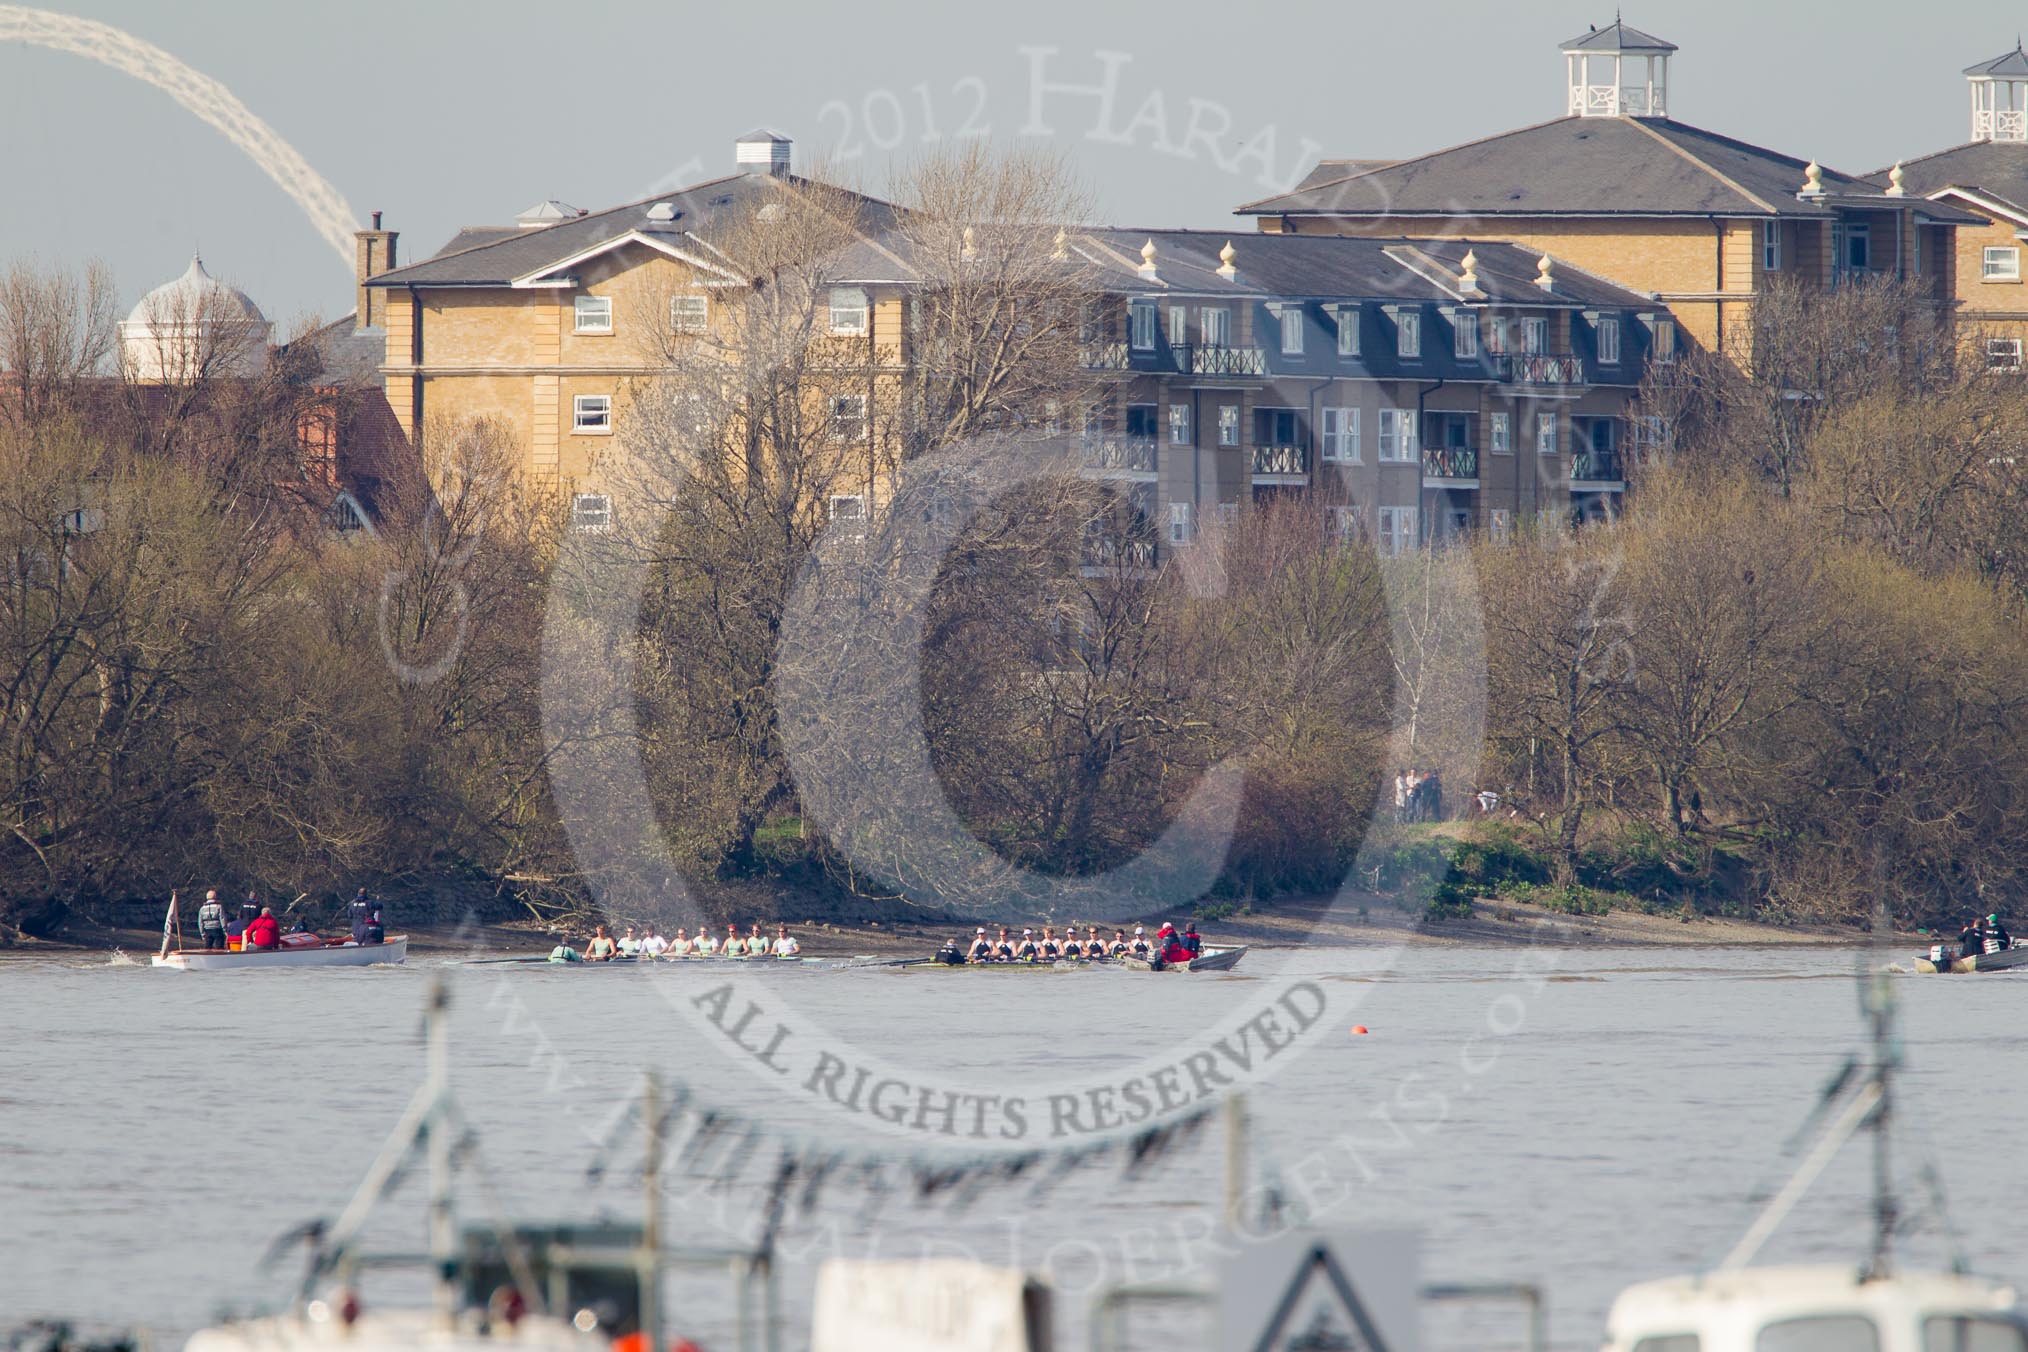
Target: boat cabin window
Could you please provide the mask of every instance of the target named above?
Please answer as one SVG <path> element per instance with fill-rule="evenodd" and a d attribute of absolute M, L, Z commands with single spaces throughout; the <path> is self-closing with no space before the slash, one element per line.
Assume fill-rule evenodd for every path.
<path fill-rule="evenodd" d="M 1632 1352 L 1700 1352 L 1700 1337 L 1695 1332 L 1642 1337 L 1634 1344 Z"/>
<path fill-rule="evenodd" d="M 1770 1323 L 1762 1328 L 1756 1340 L 1756 1352 L 1878 1352 L 1880 1345 L 1878 1328 L 1870 1317 L 1855 1314 L 1802 1317 Z"/>
<path fill-rule="evenodd" d="M 1927 1317 L 1924 1321 L 1924 1352 L 2028 1352 L 2028 1331 L 2010 1320 L 1990 1315 L 1966 1314 Z"/>

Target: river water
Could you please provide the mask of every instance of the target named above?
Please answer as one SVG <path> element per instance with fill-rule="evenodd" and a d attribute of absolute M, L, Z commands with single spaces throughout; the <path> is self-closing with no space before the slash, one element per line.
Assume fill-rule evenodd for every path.
<path fill-rule="evenodd" d="M 1026 1101 L 1033 1145 L 1053 1087 L 1131 1075 L 1147 1060 L 1205 1044 L 1212 1015 L 1266 1006 L 1292 985 L 1325 995 L 1315 1025 L 1248 1088 L 1252 1168 L 1331 1225 L 1419 1228 L 1425 1281 L 1537 1280 L 1547 1288 L 1555 1343 L 1594 1347 L 1613 1293 L 1627 1282 L 1714 1263 L 1750 1221 L 1752 1188 L 1778 1178 L 1779 1152 L 1843 1057 L 1862 1044 L 1852 951 L 1435 949 L 1262 951 L 1231 976 L 779 971 L 742 988 L 727 1014 L 758 997 L 768 1008 L 740 1040 L 762 1052 L 776 1014 L 792 1009 L 798 1040 L 817 1028 L 842 1058 Z M 805 1089 L 809 1057 L 778 1077 L 706 1024 L 716 973 L 455 966 L 425 959 L 402 969 L 221 975 L 180 974 L 106 962 L 0 964 L 0 1328 L 44 1312 L 148 1326 L 167 1348 L 220 1310 L 285 1297 L 294 1259 L 262 1276 L 255 1263 L 278 1232 L 341 1208 L 421 1078 L 419 1015 L 433 977 L 451 979 L 454 1086 L 508 1212 L 550 1218 L 638 1215 L 631 1167 L 586 1181 L 593 1138 L 654 1064 L 722 1115 L 843 1150 L 911 1155 L 923 1146 Z M 1216 1253 L 1203 1239 L 1221 1199 L 1223 1151 L 1216 1128 L 1136 1181 L 1094 1161 L 1037 1199 L 1024 1186 L 987 1190 L 961 1210 L 835 1183 L 787 1231 L 783 1299 L 803 1345 L 815 1260 L 829 1253 L 894 1257 L 955 1253 L 1042 1269 L 1057 1280 L 1060 1345 L 1080 1348 L 1093 1289 L 1112 1282 L 1202 1280 Z M 1982 1271 L 2027 1277 L 2028 1214 L 1978 1203 L 1979 1182 L 2013 1174 L 2015 1134 L 2028 1106 L 2015 1039 L 2023 977 L 1896 980 L 1907 1056 L 1899 1163 L 1912 1179 L 1920 1144 L 1941 1160 L 1962 1244 Z M 1763 1257 L 1842 1261 L 1863 1258 L 1868 1207 L 1863 1146 L 1851 1146 Z M 736 1137 L 704 1172 L 729 1174 L 721 1187 L 679 1187 L 668 1224 L 676 1238 L 713 1243 L 752 1225 L 773 1145 Z M 1519 1345 L 1520 1316 L 1492 1309 L 1428 1313 L 1426 1346 Z M 682 1283 L 677 1324 L 712 1349 L 727 1347 L 718 1286 Z M 421 1243 L 419 1188 L 411 1183 L 375 1220 L 392 1244 Z M 1263 1031 L 1275 1047 L 1318 1003 L 1300 995 Z M 1935 1226 L 1905 1244 L 1911 1260 L 1945 1260 Z M 1067 1119 L 1060 1141 L 1100 1139 L 1094 1120 Z M 977 1125 L 1008 1131 L 1002 1110 L 976 1109 Z"/>

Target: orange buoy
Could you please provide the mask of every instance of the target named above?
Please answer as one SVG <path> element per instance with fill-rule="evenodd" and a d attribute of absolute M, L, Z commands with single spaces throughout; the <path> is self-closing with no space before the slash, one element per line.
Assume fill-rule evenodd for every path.
<path fill-rule="evenodd" d="M 1366 1025 L 1354 1025 L 1351 1030 L 1352 1035 L 1366 1035 L 1369 1031 Z"/>

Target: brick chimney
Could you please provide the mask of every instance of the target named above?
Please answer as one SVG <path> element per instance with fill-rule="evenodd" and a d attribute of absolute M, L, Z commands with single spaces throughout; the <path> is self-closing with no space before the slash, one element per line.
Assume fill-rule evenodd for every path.
<path fill-rule="evenodd" d="M 374 210 L 371 215 L 371 229 L 356 232 L 356 328 L 385 328 L 386 296 L 384 290 L 367 287 L 367 281 L 396 267 L 398 232 L 381 229 L 382 213 Z"/>

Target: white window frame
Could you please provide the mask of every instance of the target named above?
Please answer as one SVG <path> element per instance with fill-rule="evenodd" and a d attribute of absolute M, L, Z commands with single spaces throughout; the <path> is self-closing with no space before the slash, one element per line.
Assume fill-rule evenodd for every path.
<path fill-rule="evenodd" d="M 1168 338 L 1171 347 L 1179 347 L 1188 345 L 1188 307 L 1179 303 L 1171 305 L 1168 311 Z"/>
<path fill-rule="evenodd" d="M 1453 356 L 1460 359 L 1473 359 L 1478 357 L 1480 352 L 1480 336 L 1477 312 L 1460 310 L 1453 317 Z"/>
<path fill-rule="evenodd" d="M 827 523 L 836 526 L 843 522 L 844 528 L 842 534 L 850 538 L 864 539 L 867 519 L 866 500 L 864 494 L 833 494 L 828 497 L 826 508 Z M 841 505 L 853 503 L 853 510 L 841 512 Z"/>
<path fill-rule="evenodd" d="M 870 330 L 870 303 L 865 289 L 854 287 L 837 287 L 831 289 L 828 296 L 829 332 L 834 336 L 865 336 Z"/>
<path fill-rule="evenodd" d="M 578 294 L 573 299 L 573 334 L 608 335 L 614 331 L 612 298 L 587 294 Z"/>
<path fill-rule="evenodd" d="M 1238 502 L 1221 502 L 1214 504 L 1215 518 L 1221 529 L 1228 530 L 1237 525 L 1239 516 L 1240 506 Z"/>
<path fill-rule="evenodd" d="M 1327 509 L 1327 518 L 1331 537 L 1336 543 L 1348 545 L 1356 542 L 1362 537 L 1364 521 L 1361 509 L 1357 504 L 1332 504 Z"/>
<path fill-rule="evenodd" d="M 1422 316 L 1418 309 L 1403 309 L 1396 314 L 1396 355 L 1403 359 L 1419 359 L 1422 354 Z"/>
<path fill-rule="evenodd" d="M 611 435 L 613 422 L 612 395 L 581 394 L 573 396 L 573 435 Z"/>
<path fill-rule="evenodd" d="M 1761 264 L 1764 272 L 1780 271 L 1782 267 L 1781 246 L 1781 225 L 1778 220 L 1762 221 L 1761 234 Z"/>
<path fill-rule="evenodd" d="M 1655 364 L 1666 365 L 1675 363 L 1677 353 L 1678 330 L 1674 319 L 1665 316 L 1657 318 L 1654 324 L 1651 359 Z"/>
<path fill-rule="evenodd" d="M 1187 403 L 1171 403 L 1168 410 L 1168 419 L 1169 441 L 1171 445 L 1186 446 L 1193 445 L 1191 421 L 1191 406 Z"/>
<path fill-rule="evenodd" d="M 843 443 L 858 443 L 867 439 L 869 425 L 867 396 L 862 393 L 832 395 L 829 426 L 831 441 Z"/>
<path fill-rule="evenodd" d="M 710 310 L 710 296 L 701 294 L 681 294 L 670 297 L 670 331 L 677 334 L 702 334 L 708 331 Z"/>
<path fill-rule="evenodd" d="M 1621 360 L 1621 321 L 1617 315 L 1601 315 L 1596 323 L 1597 361 L 1604 365 L 1618 365 Z"/>
<path fill-rule="evenodd" d="M 1360 356 L 1360 324 L 1361 308 L 1356 305 L 1346 305 L 1338 308 L 1335 315 L 1336 331 L 1336 351 L 1339 356 Z"/>
<path fill-rule="evenodd" d="M 1536 416 L 1536 448 L 1538 453 L 1544 455 L 1560 455 L 1560 435 L 1558 414 L 1552 412 L 1538 412 Z"/>
<path fill-rule="evenodd" d="M 1215 306 L 1206 306 L 1199 309 L 1200 341 L 1207 347 L 1230 347 L 1232 343 L 1232 313 L 1229 307 Z"/>
<path fill-rule="evenodd" d="M 1987 371 L 1998 373 L 2019 373 L 2023 368 L 2023 340 L 2019 337 L 1988 337 L 1985 343 Z"/>
<path fill-rule="evenodd" d="M 1382 557 L 1395 557 L 1410 551 L 1419 544 L 1417 508 L 1412 506 L 1382 506 L 1377 509 L 1376 547 Z"/>
<path fill-rule="evenodd" d="M 1285 304 L 1277 308 L 1280 334 L 1280 350 L 1283 355 L 1302 355 L 1304 351 L 1304 307 L 1299 304 Z"/>
<path fill-rule="evenodd" d="M 2021 280 L 2020 250 L 2018 246 L 1985 246 L 1982 250 L 1982 282 L 2017 282 Z"/>
<path fill-rule="evenodd" d="M 575 533 L 588 534 L 610 533 L 613 522 L 612 499 L 607 493 L 577 492 L 571 498 L 571 528 Z"/>
<path fill-rule="evenodd" d="M 1241 443 L 1241 408 L 1239 404 L 1220 404 L 1218 419 L 1218 446 L 1223 447 L 1238 447 Z"/>
<path fill-rule="evenodd" d="M 1419 438 L 1414 409 L 1381 408 L 1379 412 L 1377 431 L 1377 458 L 1380 463 L 1416 463 L 1419 458 Z"/>
<path fill-rule="evenodd" d="M 1193 533 L 1193 504 L 1186 501 L 1170 501 L 1169 508 L 1168 541 L 1172 546 L 1189 544 Z"/>
<path fill-rule="evenodd" d="M 1360 408 L 1356 406 L 1327 406 L 1320 409 L 1321 457 L 1326 462 L 1357 464 L 1362 462 Z"/>
<path fill-rule="evenodd" d="M 1489 429 L 1489 454 L 1512 455 L 1512 433 L 1511 414 L 1504 412 L 1494 412 L 1490 414 Z"/>
<path fill-rule="evenodd" d="M 1503 541 L 1512 537 L 1512 510 L 1507 508 L 1489 508 L 1488 533 L 1493 540 Z"/>
<path fill-rule="evenodd" d="M 1130 347 L 1136 351 L 1151 351 L 1155 350 L 1159 316 L 1157 303 L 1152 300 L 1130 300 L 1128 304 L 1128 333 Z"/>
<path fill-rule="evenodd" d="M 1548 321 L 1544 316 L 1529 316 L 1522 319 L 1522 355 L 1546 355 L 1548 346 Z"/>
<path fill-rule="evenodd" d="M 1839 270 L 1860 269 L 1872 270 L 1871 231 L 1869 221 L 1840 222 L 1839 261 Z M 1850 261 L 1854 243 L 1863 245 L 1866 261 L 1854 263 Z"/>

